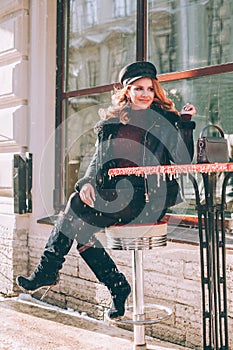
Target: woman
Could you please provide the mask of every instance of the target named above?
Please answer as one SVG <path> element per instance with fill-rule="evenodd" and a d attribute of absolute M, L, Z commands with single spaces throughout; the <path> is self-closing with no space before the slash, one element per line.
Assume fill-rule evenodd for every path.
<path fill-rule="evenodd" d="M 143 166 L 160 164 L 181 163 L 190 163 L 193 156 L 193 130 L 196 124 L 190 120 L 196 112 L 194 106 L 190 104 L 184 105 L 180 115 L 171 100 L 167 98 L 165 93 L 157 80 L 157 72 L 155 67 L 151 62 L 133 62 L 121 70 L 119 77 L 122 88 L 116 90 L 112 98 L 113 104 L 105 111 L 100 111 L 102 119 L 96 126 L 95 130 L 98 136 L 96 151 L 84 177 L 77 182 L 74 193 L 70 196 L 65 211 L 60 214 L 46 245 L 39 264 L 30 277 L 18 276 L 17 283 L 23 290 L 32 293 L 45 286 L 50 287 L 56 284 L 65 255 L 69 252 L 74 239 L 78 242 L 77 248 L 81 256 L 97 277 L 110 291 L 112 298 L 112 305 L 108 314 L 111 319 L 123 316 L 125 311 L 125 302 L 131 290 L 130 286 L 125 277 L 117 268 L 114 262 L 99 241 L 94 238 L 96 233 L 101 229 L 116 224 L 126 225 L 130 223 L 157 222 L 163 217 L 168 207 L 181 201 L 177 182 L 168 178 L 159 184 L 155 176 L 150 176 L 146 183 L 144 178 L 135 176 L 109 178 L 108 169 L 116 167 Z"/>

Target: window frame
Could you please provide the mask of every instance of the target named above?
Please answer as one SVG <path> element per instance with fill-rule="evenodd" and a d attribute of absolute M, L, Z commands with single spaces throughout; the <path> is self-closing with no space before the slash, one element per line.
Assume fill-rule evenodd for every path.
<path fill-rule="evenodd" d="M 66 91 L 65 83 L 67 74 L 65 66 L 66 59 L 65 54 L 65 46 L 68 42 L 67 29 L 69 25 L 69 19 L 68 17 L 70 2 L 69 0 L 57 0 L 57 49 L 56 56 L 57 64 L 56 87 L 56 110 L 55 127 L 58 132 L 56 133 L 55 146 L 55 178 L 54 201 L 54 209 L 59 210 L 63 207 L 61 190 L 64 179 L 62 164 L 61 160 L 62 156 L 62 149 L 64 146 L 62 138 L 61 129 L 59 132 L 59 125 L 65 120 L 66 108 L 66 101 L 70 98 L 111 91 L 113 88 L 113 84 L 109 84 L 71 91 Z M 224 73 L 228 73 L 233 72 L 233 62 L 203 67 L 158 75 L 160 82 L 166 82 L 197 78 Z M 147 59 L 147 44 L 148 30 L 147 26 L 148 0 L 137 0 L 136 29 L 136 60 L 142 61 Z"/>

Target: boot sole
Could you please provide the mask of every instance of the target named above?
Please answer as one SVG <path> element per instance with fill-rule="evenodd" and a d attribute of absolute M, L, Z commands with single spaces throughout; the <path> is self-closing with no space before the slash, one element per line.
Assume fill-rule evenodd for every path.
<path fill-rule="evenodd" d="M 31 295 L 39 291 L 40 289 L 47 288 L 45 292 L 40 299 L 41 300 L 43 299 L 54 286 L 58 284 L 60 277 L 59 279 L 59 275 L 57 279 L 53 284 L 49 285 L 44 285 L 37 288 L 33 290 L 29 290 L 24 288 L 24 287 L 19 284 L 18 279 L 19 278 L 16 278 L 16 282 L 20 289 L 24 292 Z"/>

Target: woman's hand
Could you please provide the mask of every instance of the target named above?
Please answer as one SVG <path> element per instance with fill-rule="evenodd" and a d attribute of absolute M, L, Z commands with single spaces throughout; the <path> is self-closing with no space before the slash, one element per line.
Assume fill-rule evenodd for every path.
<path fill-rule="evenodd" d="M 195 113 L 196 115 L 196 109 L 194 105 L 189 103 L 186 103 L 183 107 L 180 114 L 181 119 L 185 121 L 191 120 L 192 117 Z"/>
<path fill-rule="evenodd" d="M 87 184 L 83 185 L 81 189 L 79 194 L 82 201 L 84 203 L 93 208 L 94 206 L 94 202 L 96 198 L 95 193 L 94 187 L 89 183 L 85 183 Z"/>

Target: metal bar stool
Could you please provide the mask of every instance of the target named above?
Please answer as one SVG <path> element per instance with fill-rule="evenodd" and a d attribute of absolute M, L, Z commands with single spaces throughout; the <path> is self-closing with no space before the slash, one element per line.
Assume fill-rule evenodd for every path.
<path fill-rule="evenodd" d="M 143 251 L 149 249 L 166 246 L 167 242 L 167 223 L 163 222 L 148 224 L 124 225 L 126 226 L 117 225 L 106 228 L 102 242 L 107 248 L 115 250 L 132 250 L 132 273 L 133 305 L 127 308 L 125 316 L 120 319 L 110 321 L 117 325 L 124 324 L 132 324 L 134 331 L 134 349 L 148 349 L 146 344 L 145 335 L 145 326 L 148 325 L 157 323 L 171 316 L 172 312 L 170 308 L 161 305 L 153 304 L 144 305 L 144 276 L 143 255 Z M 153 314 L 154 311 L 155 317 Z"/>

